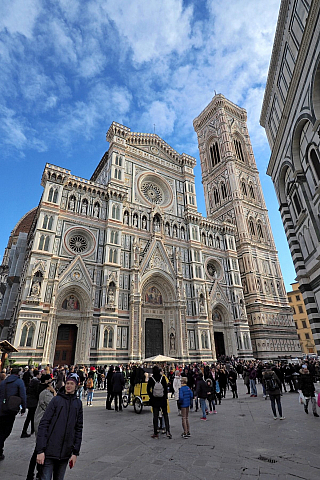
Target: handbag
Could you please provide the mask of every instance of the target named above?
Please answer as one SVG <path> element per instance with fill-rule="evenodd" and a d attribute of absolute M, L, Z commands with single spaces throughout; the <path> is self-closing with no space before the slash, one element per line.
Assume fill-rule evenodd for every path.
<path fill-rule="evenodd" d="M 5 392 L 2 407 L 2 412 L 6 414 L 17 414 L 20 410 L 20 406 L 22 402 L 21 396 L 11 395 L 8 399 L 6 394 L 7 388 L 7 383 L 5 386 Z"/>
<path fill-rule="evenodd" d="M 306 400 L 302 392 L 300 392 L 299 395 L 299 404 L 301 404 L 306 405 Z"/>

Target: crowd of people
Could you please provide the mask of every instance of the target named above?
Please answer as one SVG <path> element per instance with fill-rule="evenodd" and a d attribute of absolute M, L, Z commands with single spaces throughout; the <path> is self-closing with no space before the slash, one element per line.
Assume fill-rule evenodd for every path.
<path fill-rule="evenodd" d="M 207 421 L 207 415 L 218 413 L 216 406 L 221 404 L 228 391 L 234 400 L 238 398 L 237 382 L 241 379 L 246 387 L 246 394 L 254 398 L 258 397 L 257 384 L 261 384 L 263 397 L 270 400 L 274 419 L 284 420 L 281 401 L 281 396 L 287 392 L 299 392 L 299 398 L 304 407 L 305 414 L 309 413 L 308 407 L 311 402 L 313 416 L 318 417 L 315 383 L 320 380 L 320 371 L 319 362 L 315 359 L 305 360 L 297 364 L 282 361 L 271 363 L 256 361 L 247 361 L 224 357 L 214 364 L 164 365 L 160 367 L 156 365 L 151 369 L 142 363 L 112 366 L 58 366 L 54 368 L 48 365 L 43 369 L 41 365 L 22 368 L 13 367 L 3 370 L 0 375 L 0 460 L 4 460 L 4 444 L 12 430 L 17 413 L 27 414 L 21 432 L 21 438 L 27 438 L 34 434 L 36 439 L 34 451 L 30 461 L 27 480 L 34 480 L 36 466 L 38 478 L 49 480 L 53 477 L 62 480 L 68 464 L 72 468 L 75 464 L 81 445 L 83 422 L 83 405 L 93 406 L 95 389 L 106 390 L 106 409 L 122 412 L 123 388 L 128 387 L 128 402 L 133 394 L 135 385 L 145 383 L 153 413 L 153 439 L 158 439 L 160 431 L 171 439 L 169 415 L 170 410 L 169 397 L 174 398 L 182 421 L 182 437 L 186 439 L 191 436 L 189 417 L 189 411 L 201 411 L 201 421 Z"/>

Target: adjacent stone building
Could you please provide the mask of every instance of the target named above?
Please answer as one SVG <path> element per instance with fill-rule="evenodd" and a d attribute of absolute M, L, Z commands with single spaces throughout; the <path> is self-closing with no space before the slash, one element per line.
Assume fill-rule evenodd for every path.
<path fill-rule="evenodd" d="M 292 284 L 292 290 L 287 293 L 289 303 L 293 311 L 293 317 L 296 327 L 301 347 L 302 352 L 305 354 L 316 354 L 316 349 L 309 321 L 301 292 L 300 293 L 298 281 Z"/>
<path fill-rule="evenodd" d="M 107 133 L 108 149 L 89 180 L 74 176 L 68 169 L 46 164 L 42 178 L 43 194 L 37 209 L 33 228 L 29 235 L 16 305 L 9 322 L 3 322 L 2 338 L 8 338 L 20 351 L 13 357 L 21 363 L 32 357 L 36 362 L 60 364 L 66 363 L 105 364 L 134 361 L 158 354 L 164 354 L 185 361 L 211 361 L 222 355 L 234 355 L 244 358 L 268 358 L 299 351 L 299 344 L 287 300 L 257 172 L 245 123 L 246 112 L 219 95 L 195 121 L 199 142 L 208 217 L 204 217 L 198 212 L 193 170 L 196 162 L 192 156 L 178 153 L 157 135 L 133 132 L 128 128 L 113 121 Z M 247 189 L 246 195 L 237 182 L 240 170 Z M 256 234 L 249 233 L 251 218 Z M 214 181 L 220 190 L 214 194 Z"/>
<path fill-rule="evenodd" d="M 271 156 L 267 172 L 272 178 L 278 198 L 282 218 L 297 275 L 297 279 L 302 293 L 317 350 L 320 354 L 320 197 L 319 193 L 320 177 L 319 131 L 320 119 L 320 48 L 319 44 L 320 32 L 320 2 L 316 0 L 282 0 L 280 10 L 260 122 L 265 129 L 271 149 Z"/>

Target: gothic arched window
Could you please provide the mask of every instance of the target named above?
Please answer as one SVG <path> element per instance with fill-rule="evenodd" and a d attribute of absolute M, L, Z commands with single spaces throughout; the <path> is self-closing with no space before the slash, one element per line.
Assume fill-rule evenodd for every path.
<path fill-rule="evenodd" d="M 53 222 L 53 218 L 54 217 L 50 216 L 48 224 L 48 229 L 51 230 L 52 230 Z"/>
<path fill-rule="evenodd" d="M 212 167 L 213 167 L 219 163 L 220 163 L 220 155 L 219 146 L 217 141 L 214 141 L 210 147 L 210 155 Z"/>
<path fill-rule="evenodd" d="M 219 192 L 215 187 L 213 191 L 213 192 L 215 204 L 221 203 L 220 202 L 220 197 Z"/>
<path fill-rule="evenodd" d="M 250 182 L 249 187 L 249 193 L 251 198 L 254 199 L 255 199 L 254 188 L 252 184 Z"/>
<path fill-rule="evenodd" d="M 45 236 L 43 235 L 41 235 L 39 242 L 38 250 L 39 248 L 39 250 L 43 250 L 44 243 L 45 239 Z"/>
<path fill-rule="evenodd" d="M 31 347 L 35 330 L 34 326 L 32 324 L 28 324 L 23 327 L 20 340 L 20 347 Z"/>
<path fill-rule="evenodd" d="M 47 228 L 48 221 L 48 217 L 46 214 L 44 217 L 42 228 L 45 229 Z"/>
<path fill-rule="evenodd" d="M 254 236 L 255 234 L 255 232 L 254 223 L 252 219 L 249 219 L 249 228 L 250 234 Z"/>
<path fill-rule="evenodd" d="M 244 181 L 242 181 L 241 184 L 241 188 L 243 195 L 247 196 L 247 192 L 246 185 Z"/>
<path fill-rule="evenodd" d="M 244 162 L 244 158 L 242 148 L 241 142 L 237 139 L 235 139 L 233 140 L 235 149 L 236 155 L 238 159 Z"/>
<path fill-rule="evenodd" d="M 318 156 L 314 148 L 312 148 L 310 152 L 310 158 L 311 164 L 315 173 L 317 178 L 316 180 L 319 182 L 320 180 L 320 164 Z"/>
<path fill-rule="evenodd" d="M 49 250 L 50 236 L 47 236 L 45 239 L 44 248 L 42 248 L 46 251 L 50 251 Z"/>
<path fill-rule="evenodd" d="M 58 195 L 58 189 L 55 189 L 53 197 L 53 203 L 57 203 Z"/>
<path fill-rule="evenodd" d="M 221 185 L 221 191 L 222 197 L 223 199 L 227 198 L 227 191 L 226 186 L 224 182 L 222 182 Z"/>
<path fill-rule="evenodd" d="M 258 222 L 257 225 L 257 230 L 258 236 L 261 240 L 262 239 L 264 238 L 262 226 L 260 222 Z"/>
<path fill-rule="evenodd" d="M 49 191 L 48 198 L 48 202 L 52 202 L 53 196 L 53 187 L 51 187 Z"/>
<path fill-rule="evenodd" d="M 106 328 L 104 331 L 104 338 L 103 347 L 106 348 L 112 348 L 113 346 L 113 329 L 111 328 Z"/>

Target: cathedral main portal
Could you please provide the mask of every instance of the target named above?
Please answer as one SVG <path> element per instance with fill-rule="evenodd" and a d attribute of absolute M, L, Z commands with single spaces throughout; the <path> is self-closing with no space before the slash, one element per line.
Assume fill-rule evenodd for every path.
<path fill-rule="evenodd" d="M 163 325 L 161 319 L 153 319 L 147 318 L 145 325 L 145 358 L 151 357 L 157 355 L 163 355 L 164 351 L 163 350 Z"/>
<path fill-rule="evenodd" d="M 76 346 L 77 336 L 77 325 L 71 324 L 61 324 L 58 329 L 57 339 L 54 357 L 54 366 L 61 365 L 70 365 L 74 364 Z"/>

